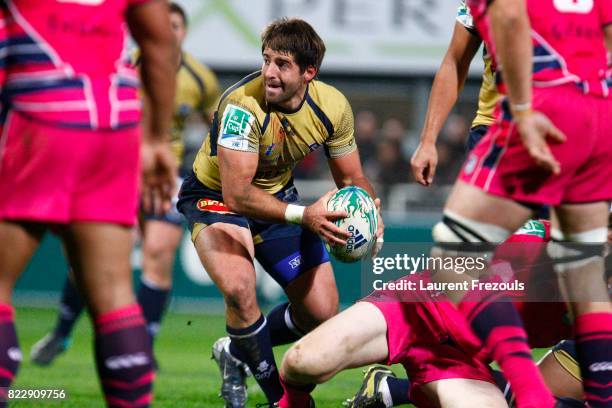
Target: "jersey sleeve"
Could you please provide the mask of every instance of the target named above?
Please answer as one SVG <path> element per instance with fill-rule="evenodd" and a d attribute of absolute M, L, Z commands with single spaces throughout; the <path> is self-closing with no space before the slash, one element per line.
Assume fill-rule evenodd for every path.
<path fill-rule="evenodd" d="M 356 150 L 357 148 L 354 135 L 354 119 L 352 109 L 347 99 L 343 97 L 344 108 L 339 119 L 334 127 L 334 134 L 325 141 L 325 152 L 328 158 L 336 158 L 344 156 Z"/>
<path fill-rule="evenodd" d="M 233 150 L 254 153 L 259 152 L 259 144 L 261 136 L 261 130 L 255 114 L 245 106 L 236 101 L 230 100 L 221 105 L 219 109 L 220 114 L 218 122 L 218 134 L 217 145 Z"/>

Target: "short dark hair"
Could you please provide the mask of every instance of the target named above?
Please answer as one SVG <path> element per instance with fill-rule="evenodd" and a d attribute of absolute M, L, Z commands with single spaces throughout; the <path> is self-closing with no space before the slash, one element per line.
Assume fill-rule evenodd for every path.
<path fill-rule="evenodd" d="M 305 71 L 308 66 L 314 66 L 318 72 L 322 63 L 326 49 L 323 41 L 310 24 L 303 20 L 295 18 L 281 18 L 273 22 L 266 27 L 261 36 L 262 44 L 262 52 L 267 48 L 280 52 L 285 52 L 291 54 L 302 71 Z"/>
<path fill-rule="evenodd" d="M 188 25 L 188 19 L 186 13 L 182 7 L 176 3 L 174 2 L 170 2 L 169 5 L 169 13 L 175 13 L 180 15 L 183 21 L 184 26 L 187 27 Z"/>

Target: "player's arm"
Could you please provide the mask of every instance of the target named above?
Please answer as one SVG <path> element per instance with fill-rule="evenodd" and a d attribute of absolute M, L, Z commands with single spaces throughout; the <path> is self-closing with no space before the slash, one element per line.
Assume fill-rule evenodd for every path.
<path fill-rule="evenodd" d="M 557 142 L 563 142 L 566 138 L 552 123 L 546 116 L 531 109 L 532 95 L 532 43 L 530 31 L 530 27 L 525 0 L 496 0 L 491 3 L 488 10 L 493 36 L 502 70 L 512 113 L 523 143 L 530 155 L 538 165 L 556 174 L 560 173 L 560 164 L 553 156 L 546 142 L 547 136 Z"/>
<path fill-rule="evenodd" d="M 170 129 L 174 105 L 174 99 L 176 75 L 176 62 L 178 58 L 179 49 L 171 30 L 168 14 L 168 7 L 165 1 L 154 0 L 138 5 L 128 8 L 127 20 L 132 35 L 140 49 L 140 74 L 147 101 L 145 120 L 145 135 L 153 140 L 165 141 L 169 140 Z"/>
<path fill-rule="evenodd" d="M 335 226 L 331 221 L 347 216 L 344 212 L 328 212 L 326 204 L 331 196 L 332 191 L 310 206 L 306 207 L 294 205 L 289 205 L 270 194 L 253 185 L 252 181 L 255 176 L 258 164 L 258 153 L 253 152 L 233 150 L 219 145 L 218 150 L 218 161 L 224 202 L 231 211 L 249 217 L 271 222 L 282 223 L 286 222 L 300 224 L 318 234 L 324 239 L 329 242 L 345 245 L 346 241 L 340 237 L 348 238 L 348 233 Z"/>
<path fill-rule="evenodd" d="M 440 132 L 465 83 L 471 61 L 480 47 L 481 41 L 479 37 L 469 32 L 463 24 L 456 21 L 451 41 L 439 69 L 436 74 L 433 83 L 419 145 L 416 150 L 411 160 L 412 171 L 417 183 L 427 186 L 432 183 L 437 164 L 437 153 L 435 145 Z"/>
<path fill-rule="evenodd" d="M 174 193 L 177 170 L 177 165 L 168 142 L 170 138 L 170 127 L 173 109 L 175 86 L 175 62 L 178 57 L 178 48 L 170 26 L 167 2 L 154 0 L 129 7 L 126 16 L 129 28 L 141 51 L 142 64 L 141 69 L 141 78 L 146 92 L 144 115 L 144 132 L 141 167 L 143 175 L 142 190 L 143 203 L 145 210 L 168 211 L 172 206 L 171 200 Z"/>

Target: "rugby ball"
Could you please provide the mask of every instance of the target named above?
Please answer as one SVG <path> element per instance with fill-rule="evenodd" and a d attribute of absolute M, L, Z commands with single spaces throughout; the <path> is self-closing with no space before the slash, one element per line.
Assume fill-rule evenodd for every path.
<path fill-rule="evenodd" d="M 330 246 L 330 252 L 338 261 L 349 263 L 356 262 L 371 253 L 372 248 L 376 243 L 376 234 L 378 226 L 378 216 L 376 207 L 373 200 L 364 189 L 354 186 L 349 186 L 341 189 L 334 194 L 327 203 L 327 209 L 330 211 L 345 211 L 348 215 L 348 217 L 334 221 L 339 228 L 347 230 L 351 235 L 347 240 L 346 246 L 337 245 Z"/>

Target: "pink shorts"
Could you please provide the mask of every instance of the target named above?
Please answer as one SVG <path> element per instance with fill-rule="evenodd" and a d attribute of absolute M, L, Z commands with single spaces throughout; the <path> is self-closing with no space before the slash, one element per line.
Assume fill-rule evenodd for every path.
<path fill-rule="evenodd" d="M 140 128 L 135 128 L 113 131 L 96 131 L 55 127 L 31 121 L 12 111 L 4 124 L 0 140 L 0 220 L 23 220 L 49 223 L 100 222 L 133 225 L 136 219 L 138 198 Z"/>
<path fill-rule="evenodd" d="M 363 301 L 367 301 L 378 307 L 383 314 L 387 323 L 387 338 L 389 353 L 386 365 L 402 363 L 411 381 L 410 397 L 414 404 L 420 407 L 428 407 L 433 406 L 419 388 L 425 384 L 439 380 L 459 378 L 485 381 L 495 384 L 488 367 L 485 355 L 481 353 L 480 343 L 470 331 L 459 311 L 449 302 L 433 302 L 421 303 L 378 301 L 376 297 L 366 297 Z"/>
<path fill-rule="evenodd" d="M 533 94 L 533 108 L 546 114 L 567 137 L 566 143 L 550 145 L 552 153 L 561 164 L 561 173 L 555 176 L 537 166 L 524 148 L 507 109 L 507 104 L 504 100 L 495 112 L 496 121 L 466 160 L 459 177 L 463 181 L 478 187 L 494 195 L 509 198 L 520 202 L 553 205 L 565 203 L 583 203 L 612 200 L 612 123 L 610 113 L 612 109 L 612 100 L 583 94 L 574 84 L 549 88 L 535 88 Z"/>

